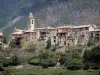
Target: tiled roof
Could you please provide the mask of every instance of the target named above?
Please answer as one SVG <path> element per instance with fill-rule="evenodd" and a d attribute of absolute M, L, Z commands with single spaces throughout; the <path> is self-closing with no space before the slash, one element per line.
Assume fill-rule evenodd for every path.
<path fill-rule="evenodd" d="M 90 31 L 91 32 L 100 32 L 100 29 L 98 29 Z"/>
<path fill-rule="evenodd" d="M 12 34 L 14 35 L 19 34 L 23 34 L 23 30 L 19 29 L 15 29 L 13 33 Z"/>
<path fill-rule="evenodd" d="M 14 32 L 13 35 L 19 34 L 19 35 L 24 33 L 20 31 L 17 32 Z"/>
<path fill-rule="evenodd" d="M 72 26 L 72 28 L 81 28 L 93 26 L 97 26 L 95 25 L 80 25 L 78 26 Z"/>
<path fill-rule="evenodd" d="M 56 27 L 59 28 L 71 28 L 73 26 L 58 26 L 60 27 Z"/>
<path fill-rule="evenodd" d="M 29 30 L 24 30 L 24 33 L 36 32 L 37 31 Z"/>
<path fill-rule="evenodd" d="M 3 34 L 4 33 L 0 32 L 0 36 L 3 36 Z"/>
<path fill-rule="evenodd" d="M 37 28 L 34 29 L 38 30 L 49 29 L 54 30 L 56 28 L 52 27 L 48 26 L 49 27 Z"/>

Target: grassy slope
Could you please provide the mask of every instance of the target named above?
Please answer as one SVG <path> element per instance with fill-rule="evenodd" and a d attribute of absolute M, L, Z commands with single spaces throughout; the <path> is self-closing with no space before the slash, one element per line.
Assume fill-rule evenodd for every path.
<path fill-rule="evenodd" d="M 15 67 L 9 67 L 5 69 L 7 69 L 10 74 L 11 72 L 11 75 L 99 75 L 99 72 L 97 71 L 92 70 L 88 71 L 81 71 L 83 70 L 77 71 L 70 71 L 65 69 L 59 68 L 55 69 L 53 68 L 47 69 L 43 69 L 40 67 L 33 66 L 29 65 L 25 65 L 24 68 L 20 69 L 16 69 Z M 3 71 L 2 74 L 0 75 L 3 75 Z"/>

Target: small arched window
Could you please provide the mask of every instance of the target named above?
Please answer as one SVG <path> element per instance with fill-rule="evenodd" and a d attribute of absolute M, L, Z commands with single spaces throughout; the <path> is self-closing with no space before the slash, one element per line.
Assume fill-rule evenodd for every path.
<path fill-rule="evenodd" d="M 32 25 L 34 23 L 33 19 L 32 21 Z"/>

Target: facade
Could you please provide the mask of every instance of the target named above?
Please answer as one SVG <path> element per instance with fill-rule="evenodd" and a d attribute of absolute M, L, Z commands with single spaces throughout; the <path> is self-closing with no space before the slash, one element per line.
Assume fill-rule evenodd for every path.
<path fill-rule="evenodd" d="M 37 35 L 37 39 L 38 41 L 42 41 L 46 42 L 48 39 L 49 37 L 51 40 L 51 44 L 53 45 L 57 43 L 56 38 L 56 29 L 52 27 L 48 26 L 49 27 L 40 28 L 36 28 Z"/>
<path fill-rule="evenodd" d="M 26 30 L 28 31 L 24 31 L 23 34 L 23 39 L 28 42 L 35 42 L 36 40 L 36 31 L 32 31 Z"/>
<path fill-rule="evenodd" d="M 35 25 L 35 21 L 33 16 L 32 13 L 30 13 L 28 18 L 27 25 L 27 29 L 26 30 L 22 30 L 18 29 L 15 28 L 13 33 L 12 34 L 12 40 L 19 39 L 17 38 L 22 38 L 24 40 L 28 42 L 32 42 L 36 41 L 36 36 Z"/>
<path fill-rule="evenodd" d="M 57 37 L 59 46 L 62 47 L 66 46 L 67 45 L 67 41 L 65 40 L 67 40 L 66 36 L 69 31 L 71 28 L 71 26 L 61 26 L 56 28 L 57 32 Z"/>
<path fill-rule="evenodd" d="M 0 42 L 2 43 L 3 42 L 3 38 L 4 36 L 2 32 L 0 32 Z"/>
<path fill-rule="evenodd" d="M 52 45 L 59 44 L 59 47 L 66 47 L 81 44 L 79 45 L 84 45 L 88 43 L 90 41 L 94 41 L 98 42 L 100 39 L 100 26 L 92 25 L 88 25 L 72 26 L 66 26 L 52 27 L 48 26 L 48 27 L 39 28 L 35 28 L 35 20 L 32 14 L 33 13 L 30 13 L 27 21 L 27 28 L 26 30 L 22 30 L 18 29 L 15 28 L 13 33 L 12 34 L 12 40 L 14 40 L 18 38 L 24 38 L 22 39 L 28 42 L 38 42 L 36 41 L 46 43 L 49 37 L 51 39 L 51 43 Z"/>

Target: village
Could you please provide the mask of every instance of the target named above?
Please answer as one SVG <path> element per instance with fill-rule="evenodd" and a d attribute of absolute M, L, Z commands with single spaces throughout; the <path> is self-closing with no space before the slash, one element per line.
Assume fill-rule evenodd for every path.
<path fill-rule="evenodd" d="M 35 28 L 35 20 L 33 14 L 30 12 L 27 22 L 27 29 L 25 30 L 17 29 L 16 26 L 12 34 L 11 39 L 12 40 L 14 40 L 18 38 L 22 38 L 24 40 L 28 42 L 42 42 L 46 43 L 46 42 L 49 38 L 51 39 L 51 43 L 52 45 L 59 44 L 59 47 L 63 47 L 76 45 L 80 44 L 81 45 L 85 45 L 89 42 L 91 41 L 98 42 L 100 39 L 100 26 L 92 25 L 94 24 L 86 25 L 81 25 L 77 26 L 69 25 L 64 26 L 54 27 L 49 26 L 41 28 Z M 1 39 L 3 35 L 3 33 L 0 34 L 1 35 Z M 0 40 L 2 41 L 2 39 Z"/>
<path fill-rule="evenodd" d="M 10 41 L 14 41 L 19 38 L 20 38 L 27 42 L 41 42 L 46 43 L 48 39 L 51 39 L 51 45 L 59 44 L 59 47 L 62 47 L 60 48 L 70 46 L 81 45 L 85 45 L 91 41 L 95 42 L 99 42 L 100 38 L 100 26 L 94 25 L 95 24 L 85 25 L 78 25 L 80 26 L 68 25 L 64 26 L 54 27 L 49 26 L 41 28 L 35 28 L 35 20 L 33 14 L 30 12 L 27 22 L 27 29 L 25 30 L 17 29 L 15 26 L 13 33 L 11 34 Z M 3 38 L 4 36 L 3 32 L 0 32 L 0 42 L 3 42 Z"/>

